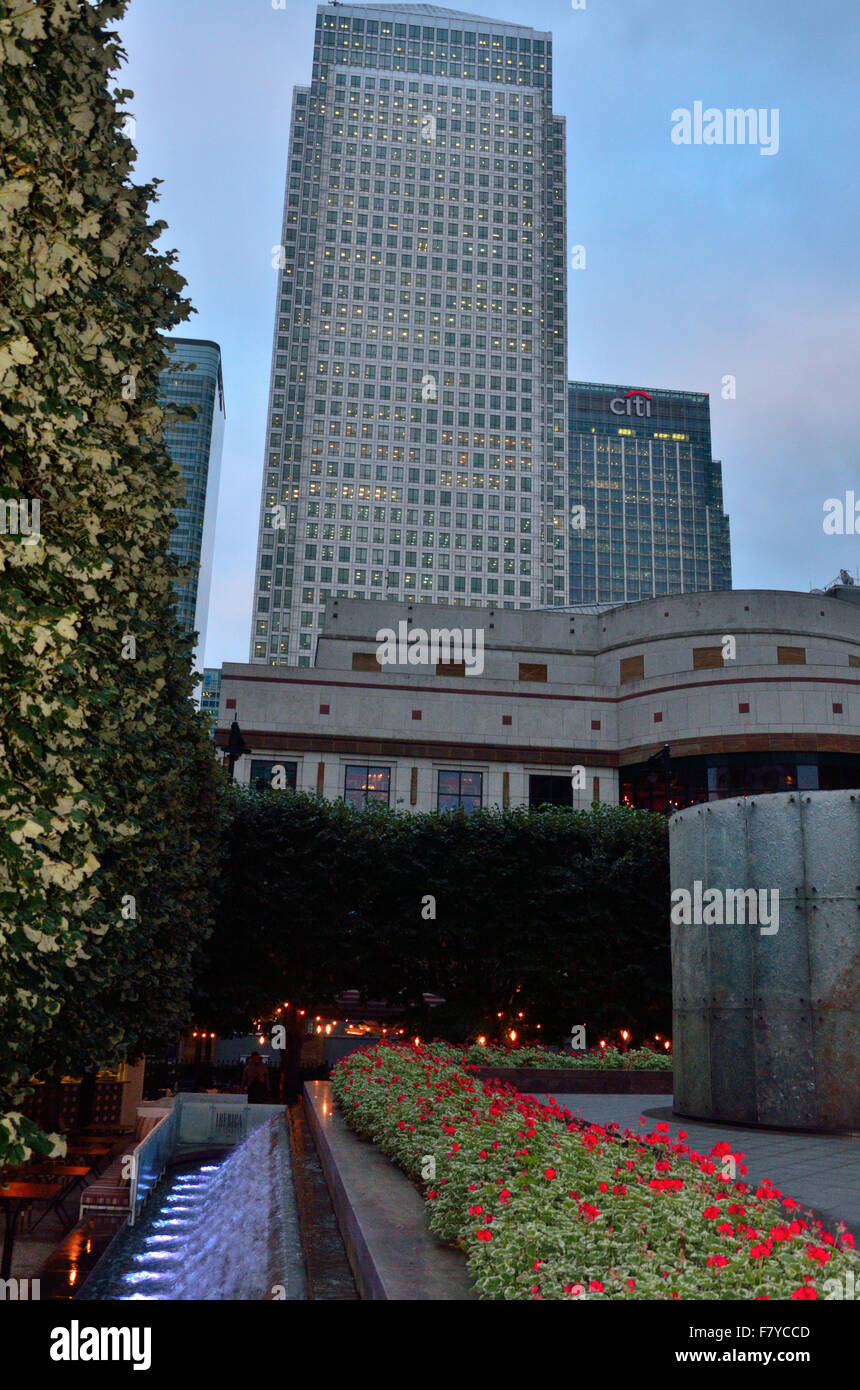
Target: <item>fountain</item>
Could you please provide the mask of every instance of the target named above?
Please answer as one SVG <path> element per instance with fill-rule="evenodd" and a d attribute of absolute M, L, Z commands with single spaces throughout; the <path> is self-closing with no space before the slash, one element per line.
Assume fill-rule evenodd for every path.
<path fill-rule="evenodd" d="M 152 1191 L 141 1221 L 123 1232 L 79 1296 L 98 1299 L 148 1299 L 178 1301 L 303 1299 L 307 1296 L 284 1116 L 280 1114 L 252 1130 L 250 1136 L 218 1163 L 210 1160 L 168 1173 Z"/>

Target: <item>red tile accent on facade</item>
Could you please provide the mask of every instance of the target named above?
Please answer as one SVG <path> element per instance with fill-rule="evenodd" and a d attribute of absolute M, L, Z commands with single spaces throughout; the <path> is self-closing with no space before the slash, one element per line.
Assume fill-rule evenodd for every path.
<path fill-rule="evenodd" d="M 614 696 L 543 693 L 530 689 L 526 691 L 472 690 L 466 677 L 461 686 L 440 685 L 407 687 L 413 693 L 476 695 L 481 698 L 523 699 L 575 703 L 619 704 L 660 694 L 707 687 L 743 684 L 833 684 L 834 676 L 813 676 L 796 674 L 797 668 L 792 668 L 791 674 L 783 667 L 784 674 L 769 676 L 746 676 L 688 681 Z M 228 673 L 222 678 L 224 682 L 249 683 L 271 682 L 285 684 L 320 686 L 330 688 L 389 690 L 403 692 L 406 686 L 380 681 L 319 679 L 261 676 Z M 849 686 L 860 686 L 860 678 L 840 677 L 840 683 Z"/>
<path fill-rule="evenodd" d="M 599 731 L 601 728 L 601 721 L 593 719 L 591 721 L 591 727 L 592 731 Z"/>
<path fill-rule="evenodd" d="M 748 714 L 750 711 L 750 706 L 748 702 L 739 702 L 739 714 Z"/>
<path fill-rule="evenodd" d="M 236 698 L 228 698 L 226 701 L 226 709 L 236 709 Z"/>
<path fill-rule="evenodd" d="M 658 723 L 663 721 L 663 715 L 662 711 L 658 711 L 654 713 L 654 722 Z"/>
<path fill-rule="evenodd" d="M 411 716 L 413 721 L 420 721 L 422 718 L 422 710 L 412 710 Z"/>
<path fill-rule="evenodd" d="M 512 726 L 512 715 L 502 715 L 502 722 L 503 726 Z"/>
<path fill-rule="evenodd" d="M 328 715 L 330 712 L 330 705 L 326 703 L 320 705 L 319 711 L 321 715 Z"/>
<path fill-rule="evenodd" d="M 843 707 L 842 703 L 834 702 L 832 708 L 834 714 L 843 714 Z"/>

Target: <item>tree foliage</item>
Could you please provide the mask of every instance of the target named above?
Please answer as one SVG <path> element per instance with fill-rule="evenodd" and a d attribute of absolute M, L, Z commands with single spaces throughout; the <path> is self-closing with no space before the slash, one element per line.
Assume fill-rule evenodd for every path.
<path fill-rule="evenodd" d="M 128 92 L 109 86 L 123 55 L 110 24 L 124 14 L 125 2 L 0 0 L 0 56 L 3 90 L 0 129 L 0 501 L 40 511 L 39 535 L 8 524 L 0 536 L 0 1109 L 0 1152 L 18 1161 L 36 1142 L 16 1116 L 30 1079 L 75 1074 L 133 1055 L 149 1041 L 174 1033 L 184 1019 L 192 952 L 207 928 L 209 887 L 219 811 L 220 779 L 192 702 L 191 640 L 176 625 L 174 591 L 178 570 L 167 549 L 181 477 L 162 444 L 163 413 L 157 403 L 158 373 L 167 360 L 160 336 L 190 315 L 172 253 L 155 249 L 165 224 L 149 215 L 157 186 L 133 183 L 134 147 L 123 132 Z"/>
<path fill-rule="evenodd" d="M 475 1032 L 498 1033 L 497 1013 L 510 1020 L 523 1011 L 526 1031 L 539 1020 L 546 1040 L 568 1034 L 573 1024 L 653 1033 L 670 1030 L 670 998 L 668 845 L 664 817 L 621 807 L 574 811 L 559 808 L 424 815 L 373 807 L 364 811 L 299 793 L 236 791 L 225 841 L 222 886 L 214 933 L 204 949 L 195 1003 L 197 1022 L 222 1032 L 247 1031 L 282 999 L 323 1003 L 345 989 L 408 1006 L 410 1019 L 426 1031 L 458 1039 Z M 441 993 L 448 1003 L 421 1015 L 423 992 Z"/>

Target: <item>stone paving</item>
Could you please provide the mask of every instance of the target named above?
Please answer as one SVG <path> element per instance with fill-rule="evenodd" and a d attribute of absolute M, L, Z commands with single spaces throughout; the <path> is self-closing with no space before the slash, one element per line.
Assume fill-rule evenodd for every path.
<path fill-rule="evenodd" d="M 718 1140 L 728 1140 L 735 1152 L 743 1151 L 748 1180 L 757 1184 L 767 1177 L 781 1192 L 815 1211 L 827 1229 L 834 1230 L 837 1221 L 842 1220 L 860 1244 L 860 1138 L 781 1131 L 683 1119 L 672 1111 L 672 1095 L 589 1095 L 564 1093 L 555 1095 L 555 1100 L 576 1115 L 601 1125 L 616 1121 L 622 1127 L 641 1133 L 640 1116 L 644 1116 L 650 1130 L 656 1121 L 668 1122 L 673 1136 L 682 1128 L 692 1146 L 699 1152 L 708 1152 Z"/>

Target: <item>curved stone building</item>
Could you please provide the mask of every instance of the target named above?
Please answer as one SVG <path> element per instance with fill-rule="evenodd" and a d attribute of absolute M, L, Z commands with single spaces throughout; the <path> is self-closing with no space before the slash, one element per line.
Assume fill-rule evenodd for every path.
<path fill-rule="evenodd" d="M 224 664 L 217 741 L 225 747 L 230 723 L 237 716 L 250 753 L 236 764 L 237 781 L 270 780 L 273 764 L 283 768 L 278 781 L 330 797 L 380 800 L 414 809 L 607 802 L 666 809 L 661 750 L 669 745 L 672 807 L 733 796 L 860 786 L 860 588 L 844 586 L 822 593 L 731 591 L 689 593 L 607 608 L 518 611 L 339 599 L 329 601 L 312 668 Z"/>

